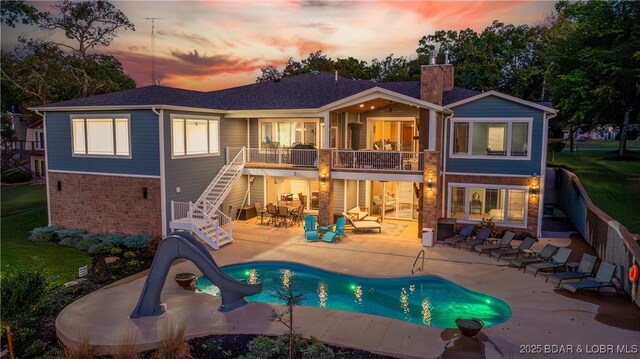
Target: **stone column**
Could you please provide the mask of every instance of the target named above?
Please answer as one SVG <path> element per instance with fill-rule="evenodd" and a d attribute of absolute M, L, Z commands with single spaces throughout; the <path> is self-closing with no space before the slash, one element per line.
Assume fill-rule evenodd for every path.
<path fill-rule="evenodd" d="M 334 204 L 333 188 L 334 184 L 331 175 L 331 163 L 332 149 L 319 149 L 318 158 L 318 177 L 320 184 L 320 190 L 318 196 L 318 224 L 322 226 L 333 224 Z"/>
<path fill-rule="evenodd" d="M 441 206 L 442 194 L 440 190 L 440 151 L 424 151 L 424 159 L 423 182 L 421 194 L 421 205 L 419 220 L 419 231 L 421 232 L 422 228 L 433 228 L 434 242 L 437 237 L 437 220 L 441 212 Z"/>

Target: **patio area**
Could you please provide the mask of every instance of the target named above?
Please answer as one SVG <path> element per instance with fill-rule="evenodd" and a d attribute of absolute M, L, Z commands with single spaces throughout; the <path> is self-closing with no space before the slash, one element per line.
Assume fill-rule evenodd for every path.
<path fill-rule="evenodd" d="M 615 297 L 611 294 L 580 293 L 575 299 L 567 292 L 560 292 L 542 276 L 534 277 L 509 267 L 506 262 L 448 247 L 427 248 L 424 275 L 441 276 L 472 290 L 499 297 L 510 304 L 513 314 L 507 322 L 485 329 L 475 339 L 461 337 L 458 330 L 428 327 L 371 315 L 309 307 L 295 307 L 294 315 L 296 330 L 305 336 L 313 336 L 324 342 L 404 358 L 454 357 L 461 354 L 491 358 L 527 356 L 525 351 L 537 345 L 572 345 L 572 350 L 556 357 L 581 357 L 576 351 L 579 344 L 584 352 L 585 345 L 635 345 L 640 340 L 640 310 L 623 296 Z M 174 273 L 188 271 L 200 273 L 192 263 L 184 261 L 173 265 L 166 281 L 162 300 L 167 304 L 168 312 L 160 317 L 132 319 L 127 318 L 137 301 L 145 279 L 143 275 L 127 279 L 97 291 L 75 302 L 61 312 L 56 323 L 58 334 L 65 343 L 79 342 L 88 335 L 89 343 L 105 354 L 127 333 L 136 336 L 138 346 L 153 348 L 165 322 L 185 320 L 189 337 L 211 334 L 257 334 L 278 335 L 285 331 L 283 325 L 269 321 L 272 309 L 282 311 L 283 307 L 262 303 L 252 303 L 229 313 L 218 313 L 219 298 L 203 294 L 195 294 L 177 287 L 173 280 Z M 219 265 L 262 260 L 294 261 L 336 272 L 360 276 L 383 277 L 410 276 L 413 262 L 422 246 L 411 221 L 396 235 L 370 233 L 355 234 L 348 229 L 348 236 L 338 243 L 306 242 L 301 227 L 258 226 L 254 220 L 234 222 L 234 243 L 211 253 Z M 569 238 L 543 238 L 533 247 L 538 250 L 547 243 L 563 246 L 573 245 Z M 618 352 L 600 352 L 608 357 Z"/>

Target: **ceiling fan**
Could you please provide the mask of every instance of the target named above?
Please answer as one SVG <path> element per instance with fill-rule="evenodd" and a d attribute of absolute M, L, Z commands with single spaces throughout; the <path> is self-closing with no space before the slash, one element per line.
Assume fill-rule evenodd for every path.
<path fill-rule="evenodd" d="M 385 107 L 379 110 L 382 112 L 393 113 L 400 113 L 405 112 L 403 109 L 399 108 L 396 106 L 393 105 L 396 104 L 392 101 L 389 101 L 389 104 Z"/>

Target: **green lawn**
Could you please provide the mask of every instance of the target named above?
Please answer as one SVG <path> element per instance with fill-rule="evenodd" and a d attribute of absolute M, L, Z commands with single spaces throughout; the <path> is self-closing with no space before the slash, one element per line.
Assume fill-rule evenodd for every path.
<path fill-rule="evenodd" d="M 640 233 L 640 174 L 640 153 L 635 152 L 635 160 L 615 160 L 611 152 L 603 151 L 586 151 L 575 153 L 563 152 L 555 154 L 555 164 L 565 167 L 575 173 L 579 178 L 595 205 L 624 225 L 633 233 Z M 548 158 L 551 164 L 551 154 Z M 599 146 L 603 144 L 595 144 Z"/>
<path fill-rule="evenodd" d="M 45 185 L 21 185 L 1 187 L 1 208 L 2 216 L 0 220 L 0 250 L 0 272 L 5 272 L 24 265 L 34 265 L 40 267 L 52 277 L 57 275 L 61 278 L 55 284 L 60 284 L 70 279 L 76 279 L 78 268 L 91 263 L 91 258 L 84 253 L 73 248 L 64 247 L 53 243 L 33 242 L 27 240 L 28 234 L 32 228 L 47 225 L 46 191 Z"/>

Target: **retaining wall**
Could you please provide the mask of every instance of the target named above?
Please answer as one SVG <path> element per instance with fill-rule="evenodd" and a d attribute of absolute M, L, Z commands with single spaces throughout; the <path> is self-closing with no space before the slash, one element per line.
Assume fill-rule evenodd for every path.
<path fill-rule="evenodd" d="M 625 227 L 594 205 L 576 175 L 564 169 L 558 168 L 548 168 L 555 172 L 556 206 L 562 209 L 583 237 L 596 251 L 600 259 L 617 265 L 616 276 L 619 283 L 623 286 L 625 291 L 630 294 L 632 285 L 628 278 L 628 270 L 632 264 L 640 262 L 640 247 L 638 234 L 633 234 Z M 640 307 L 640 296 L 637 296 L 635 303 Z"/>

